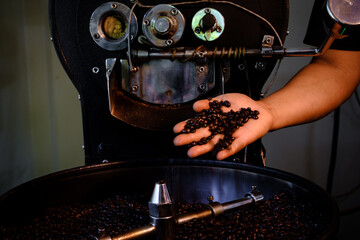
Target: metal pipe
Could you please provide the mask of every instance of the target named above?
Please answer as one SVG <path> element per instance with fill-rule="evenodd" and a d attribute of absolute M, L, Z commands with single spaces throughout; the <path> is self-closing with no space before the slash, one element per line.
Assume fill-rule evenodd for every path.
<path fill-rule="evenodd" d="M 323 55 L 330 47 L 334 41 L 334 40 L 339 39 L 346 37 L 342 35 L 342 30 L 345 28 L 338 23 L 336 21 L 331 29 L 329 34 L 322 45 L 318 48 L 310 49 L 312 48 L 306 49 L 283 49 L 285 50 L 284 55 L 285 57 L 300 56 L 313 56 L 311 57 Z"/>
<path fill-rule="evenodd" d="M 222 206 L 224 210 L 224 212 L 228 212 L 228 211 L 240 209 L 242 207 L 247 206 L 253 203 L 255 201 L 252 198 L 248 197 L 247 198 L 243 198 L 243 199 L 230 202 L 224 203 Z"/>
<path fill-rule="evenodd" d="M 213 216 L 213 213 L 210 208 L 209 209 L 201 210 L 194 212 L 189 213 L 181 215 L 177 217 L 176 218 L 176 223 L 180 225 L 183 224 L 184 224 L 194 219 L 201 219 Z"/>
<path fill-rule="evenodd" d="M 141 227 L 130 231 L 120 235 L 116 236 L 115 236 L 112 238 L 100 238 L 100 240 L 129 240 L 143 238 L 141 239 L 147 238 L 153 236 L 155 236 L 157 232 L 156 230 L 157 230 L 155 226 L 151 225 L 146 225 L 148 226 Z"/>

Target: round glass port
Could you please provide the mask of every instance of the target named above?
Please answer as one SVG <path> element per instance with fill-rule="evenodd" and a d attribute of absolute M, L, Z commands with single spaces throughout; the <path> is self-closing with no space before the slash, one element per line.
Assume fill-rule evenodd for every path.
<path fill-rule="evenodd" d="M 130 8 L 123 4 L 119 2 L 106 2 L 97 7 L 90 17 L 89 26 L 90 35 L 95 43 L 102 48 L 111 51 L 115 51 L 122 50 L 127 48 L 128 43 L 127 39 L 130 38 L 130 41 L 136 37 L 138 30 L 138 26 L 137 19 L 134 13 L 132 13 L 131 18 L 131 23 L 129 26 L 130 18 L 129 13 L 131 12 Z"/>
<path fill-rule="evenodd" d="M 329 0 L 328 2 L 328 6 L 333 16 L 341 23 L 349 25 L 359 25 L 360 23 L 360 0 Z"/>
<path fill-rule="evenodd" d="M 116 14 L 117 15 L 110 15 L 105 18 L 102 25 L 103 31 L 105 35 L 109 38 L 113 40 L 118 40 L 124 37 L 126 33 L 127 29 L 127 25 L 126 23 L 121 16 Z"/>

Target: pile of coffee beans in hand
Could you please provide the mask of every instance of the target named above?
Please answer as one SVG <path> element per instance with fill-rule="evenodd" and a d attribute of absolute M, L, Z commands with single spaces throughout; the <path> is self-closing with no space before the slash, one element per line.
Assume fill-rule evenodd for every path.
<path fill-rule="evenodd" d="M 241 108 L 237 111 L 232 110 L 225 112 L 221 109 L 224 107 L 228 108 L 232 105 L 228 100 L 223 101 L 213 100 L 209 97 L 209 108 L 205 109 L 198 113 L 195 117 L 188 120 L 187 121 L 185 126 L 181 133 L 195 133 L 197 129 L 204 128 L 208 127 L 210 132 L 211 132 L 210 136 L 204 137 L 198 141 L 195 141 L 188 145 L 191 147 L 198 145 L 203 145 L 207 143 L 213 139 L 215 135 L 222 134 L 223 136 L 217 143 L 214 148 L 214 152 L 218 152 L 228 148 L 234 140 L 233 133 L 240 127 L 247 123 L 249 119 L 258 119 L 259 111 L 255 110 L 254 111 L 249 108 Z"/>

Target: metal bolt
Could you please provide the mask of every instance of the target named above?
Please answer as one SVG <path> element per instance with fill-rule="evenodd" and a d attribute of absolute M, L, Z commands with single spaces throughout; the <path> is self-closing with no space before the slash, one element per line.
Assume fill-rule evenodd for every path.
<path fill-rule="evenodd" d="M 238 66 L 239 70 L 243 71 L 244 69 L 245 71 L 245 65 L 243 64 L 239 64 Z"/>
<path fill-rule="evenodd" d="M 219 25 L 216 29 L 216 31 L 220 33 L 222 31 L 222 27 L 220 26 Z"/>
<path fill-rule="evenodd" d="M 146 18 L 143 22 L 143 23 L 145 26 L 149 26 L 150 25 L 150 21 L 147 19 Z"/>
<path fill-rule="evenodd" d="M 98 74 L 100 70 L 98 67 L 93 67 L 92 71 L 94 74 Z"/>
<path fill-rule="evenodd" d="M 203 58 L 205 55 L 205 53 L 201 51 L 200 52 L 199 51 L 197 55 L 199 56 L 197 57 Z"/>
<path fill-rule="evenodd" d="M 266 38 L 265 41 L 265 43 L 270 44 L 272 40 L 270 38 Z"/>
<path fill-rule="evenodd" d="M 265 70 L 265 64 L 262 62 L 257 62 L 255 65 L 255 69 L 261 70 Z"/>
<path fill-rule="evenodd" d="M 132 72 L 137 72 L 139 70 L 138 67 L 133 67 L 133 68 L 129 70 Z"/>
<path fill-rule="evenodd" d="M 207 14 L 210 14 L 211 13 L 211 9 L 207 8 L 203 11 Z"/>
<path fill-rule="evenodd" d="M 174 7 L 171 11 L 171 13 L 174 17 L 175 16 L 178 14 L 178 10 L 175 8 Z"/>
<path fill-rule="evenodd" d="M 195 29 L 195 33 L 200 34 L 201 30 L 199 27 L 196 27 Z"/>
<path fill-rule="evenodd" d="M 114 3 L 110 6 L 114 9 L 118 8 L 117 7 L 117 4 L 115 3 Z"/>
<path fill-rule="evenodd" d="M 100 37 L 100 35 L 101 34 L 98 33 L 94 34 L 94 38 L 97 39 L 101 38 Z"/>
<path fill-rule="evenodd" d="M 138 86 L 137 85 L 133 85 L 131 88 L 132 93 L 133 92 L 136 92 L 138 90 Z"/>
<path fill-rule="evenodd" d="M 202 91 L 206 90 L 206 86 L 204 84 L 200 84 L 199 87 L 200 90 Z"/>
<path fill-rule="evenodd" d="M 205 71 L 205 67 L 201 66 L 200 68 L 199 66 L 199 72 L 202 73 Z"/>
<path fill-rule="evenodd" d="M 171 39 L 167 39 L 169 40 L 166 40 L 165 44 L 168 46 L 171 46 L 173 44 L 173 40 Z"/>

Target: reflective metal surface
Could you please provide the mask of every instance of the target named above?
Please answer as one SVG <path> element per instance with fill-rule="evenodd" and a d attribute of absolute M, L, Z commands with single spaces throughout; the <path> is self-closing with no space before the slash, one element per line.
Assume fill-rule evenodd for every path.
<path fill-rule="evenodd" d="M 116 79 L 116 81 L 121 81 L 121 89 L 132 94 L 137 96 L 138 98 L 147 102 L 158 104 L 176 104 L 189 102 L 210 91 L 215 87 L 215 71 L 214 60 L 207 63 L 199 64 L 195 62 L 181 62 L 176 60 L 163 59 L 159 60 L 151 60 L 141 65 L 136 72 L 129 72 L 127 60 L 121 60 L 121 78 Z"/>
<path fill-rule="evenodd" d="M 337 21 L 339 23 L 347 25 L 360 25 L 360 1 L 358 0 L 328 0 L 327 3 L 327 10 L 333 19 Z"/>
<path fill-rule="evenodd" d="M 157 240 L 173 240 L 175 235 L 176 225 L 180 225 L 195 220 L 212 217 L 217 217 L 226 213 L 233 212 L 242 208 L 255 206 L 264 200 L 264 196 L 258 191 L 256 186 L 253 186 L 251 191 L 243 198 L 224 203 L 214 202 L 211 196 L 209 199 L 209 203 L 205 209 L 189 212 L 175 217 L 173 213 L 168 212 L 162 214 L 160 209 L 161 205 L 165 205 L 172 206 L 172 202 L 169 196 L 166 184 L 163 179 L 155 184 L 154 190 L 149 205 L 149 213 L 151 221 L 150 220 L 151 225 L 141 227 L 130 231 L 124 234 L 121 234 L 112 238 L 112 240 L 119 239 L 137 239 L 139 238 L 144 239 L 147 237 L 155 235 Z M 104 238 L 100 238 L 100 240 L 106 240 L 110 237 L 106 236 Z"/>
<path fill-rule="evenodd" d="M 195 35 L 195 36 L 204 41 L 213 41 L 217 39 L 221 36 L 224 31 L 225 27 L 225 20 L 223 16 L 218 10 L 211 8 L 205 8 L 200 10 L 196 13 L 192 19 L 192 29 Z"/>
<path fill-rule="evenodd" d="M 96 201 L 120 194 L 149 194 L 149 199 L 156 182 L 163 179 L 167 182 L 169 194 L 173 201 L 208 203 L 208 196 L 213 196 L 216 202 L 228 202 L 243 198 L 245 194 L 249 192 L 249 187 L 256 185 L 265 199 L 269 199 L 276 193 L 280 191 L 290 191 L 297 195 L 310 201 L 313 207 L 322 213 L 327 222 L 327 226 L 324 232 L 319 233 L 319 239 L 328 239 L 335 235 L 339 221 L 338 210 L 332 198 L 322 189 L 316 185 L 300 177 L 274 169 L 225 162 L 190 159 L 138 159 L 137 161 L 112 163 L 76 168 L 48 175 L 26 183 L 12 190 L 0 197 L 0 224 L 19 224 L 31 221 L 38 216 L 57 208 L 77 205 Z"/>
<path fill-rule="evenodd" d="M 153 99 L 166 101 L 173 100 L 173 96 L 169 94 L 170 98 L 166 98 L 166 93 L 163 95 L 154 92 L 159 90 L 159 86 L 150 86 L 154 88 L 147 88 L 146 80 L 156 80 L 156 78 L 136 78 L 136 73 L 130 73 L 127 67 L 121 68 L 124 66 L 121 62 L 114 58 L 106 60 L 106 73 L 108 93 L 108 105 L 111 115 L 131 125 L 145 129 L 162 130 L 173 128 L 171 122 L 181 121 L 185 116 L 190 117 L 192 114 L 192 109 L 190 105 L 170 104 L 172 105 L 158 104 L 154 104 L 141 99 L 144 95 Z M 170 86 L 174 84 L 168 76 L 163 76 L 165 77 L 157 80 L 161 80 L 170 81 Z M 140 81 L 144 79 L 144 83 Z M 144 68 L 151 70 L 150 68 Z"/>
<path fill-rule="evenodd" d="M 176 44 L 181 38 L 183 34 L 185 27 L 185 21 L 184 17 L 180 11 L 173 6 L 166 4 L 160 4 L 155 6 L 147 11 L 143 18 L 142 26 L 143 32 L 148 41 L 151 42 L 154 46 L 161 47 L 170 47 Z"/>
<path fill-rule="evenodd" d="M 91 16 L 89 23 L 89 30 L 92 38 L 97 45 L 104 49 L 112 51 L 121 50 L 125 49 L 127 46 L 127 42 L 129 31 L 129 24 L 130 8 L 123 4 L 119 2 L 108 2 L 104 3 L 95 9 Z M 137 21 L 135 14 L 132 13 L 132 18 L 130 26 L 131 30 L 131 35 L 136 36 L 138 29 Z"/>

